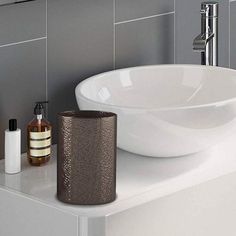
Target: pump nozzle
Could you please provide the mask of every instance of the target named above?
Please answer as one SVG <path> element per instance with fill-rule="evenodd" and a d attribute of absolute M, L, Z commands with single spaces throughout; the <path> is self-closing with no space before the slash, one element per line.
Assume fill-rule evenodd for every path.
<path fill-rule="evenodd" d="M 34 103 L 36 104 L 34 110 L 34 114 L 37 115 L 41 115 L 44 111 L 44 104 L 48 104 L 50 102 L 46 101 L 41 101 Z"/>

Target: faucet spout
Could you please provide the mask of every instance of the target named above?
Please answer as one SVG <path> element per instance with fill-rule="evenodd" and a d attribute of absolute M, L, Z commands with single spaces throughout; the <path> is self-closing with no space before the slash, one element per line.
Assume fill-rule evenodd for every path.
<path fill-rule="evenodd" d="M 193 50 L 196 51 L 204 52 L 206 50 L 207 44 L 209 41 L 213 39 L 214 35 L 214 33 L 211 33 L 208 37 L 206 33 L 203 34 L 200 34 L 194 39 L 193 44 Z"/>
<path fill-rule="evenodd" d="M 208 1 L 210 2 L 202 2 L 201 5 L 201 34 L 198 35 L 193 41 L 193 50 L 196 51 L 201 52 L 201 64 L 204 65 L 218 66 L 218 7 L 218 2 Z"/>

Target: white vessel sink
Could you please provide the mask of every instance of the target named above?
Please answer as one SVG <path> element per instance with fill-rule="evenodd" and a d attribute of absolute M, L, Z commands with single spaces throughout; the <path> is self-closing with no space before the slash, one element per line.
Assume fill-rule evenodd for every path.
<path fill-rule="evenodd" d="M 201 151 L 217 143 L 229 134 L 236 131 L 236 71 L 224 68 L 189 65 L 162 65 L 158 66 L 149 66 L 124 69 L 109 72 L 94 76 L 80 83 L 76 88 L 76 97 L 80 109 L 85 110 L 99 110 L 115 112 L 118 116 L 118 147 L 127 151 L 146 156 L 161 157 L 169 157 L 185 155 Z"/>

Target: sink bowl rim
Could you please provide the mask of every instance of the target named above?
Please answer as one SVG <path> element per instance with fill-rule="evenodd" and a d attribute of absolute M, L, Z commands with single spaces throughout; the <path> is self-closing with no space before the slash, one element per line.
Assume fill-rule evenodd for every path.
<path fill-rule="evenodd" d="M 196 105 L 188 105 L 178 106 L 170 107 L 172 106 L 166 107 L 157 108 L 153 107 L 152 108 L 133 106 L 124 106 L 112 104 L 107 103 L 94 100 L 89 98 L 82 93 L 82 89 L 83 85 L 89 81 L 87 80 L 99 79 L 99 78 L 116 72 L 120 72 L 128 70 L 144 69 L 162 67 L 168 67 L 173 68 L 177 67 L 190 68 L 196 68 L 203 69 L 218 70 L 230 72 L 229 71 L 235 72 L 235 79 L 236 77 L 236 70 L 228 68 L 223 67 L 207 66 L 203 65 L 185 64 L 163 64 L 161 65 L 156 65 L 138 66 L 119 69 L 113 70 L 98 74 L 95 75 L 87 78 L 81 82 L 76 86 L 75 91 L 76 97 L 78 97 L 88 102 L 98 104 L 102 106 L 106 106 L 115 109 L 129 110 L 140 111 L 157 111 L 155 112 L 162 111 L 167 111 L 182 110 L 195 109 L 211 107 L 216 106 L 222 106 L 226 104 L 232 103 L 236 101 L 236 97 L 227 99 L 220 101 L 213 102 Z"/>

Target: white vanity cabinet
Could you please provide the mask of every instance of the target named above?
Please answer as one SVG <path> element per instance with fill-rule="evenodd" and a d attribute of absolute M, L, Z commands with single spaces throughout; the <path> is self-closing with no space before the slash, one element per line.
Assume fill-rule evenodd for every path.
<path fill-rule="evenodd" d="M 97 206 L 78 206 L 63 204 L 56 199 L 56 154 L 54 150 L 52 159 L 48 165 L 41 167 L 32 167 L 28 165 L 25 155 L 22 156 L 22 172 L 15 175 L 5 175 L 4 170 L 4 159 L 0 163 L 0 236 L 135 236 L 220 236 L 224 235 L 235 236 L 236 232 L 236 136 L 229 138 L 222 143 L 204 152 L 189 156 L 177 158 L 150 158 L 138 156 L 133 154 L 118 150 L 117 177 L 117 200 L 109 204 Z"/>

